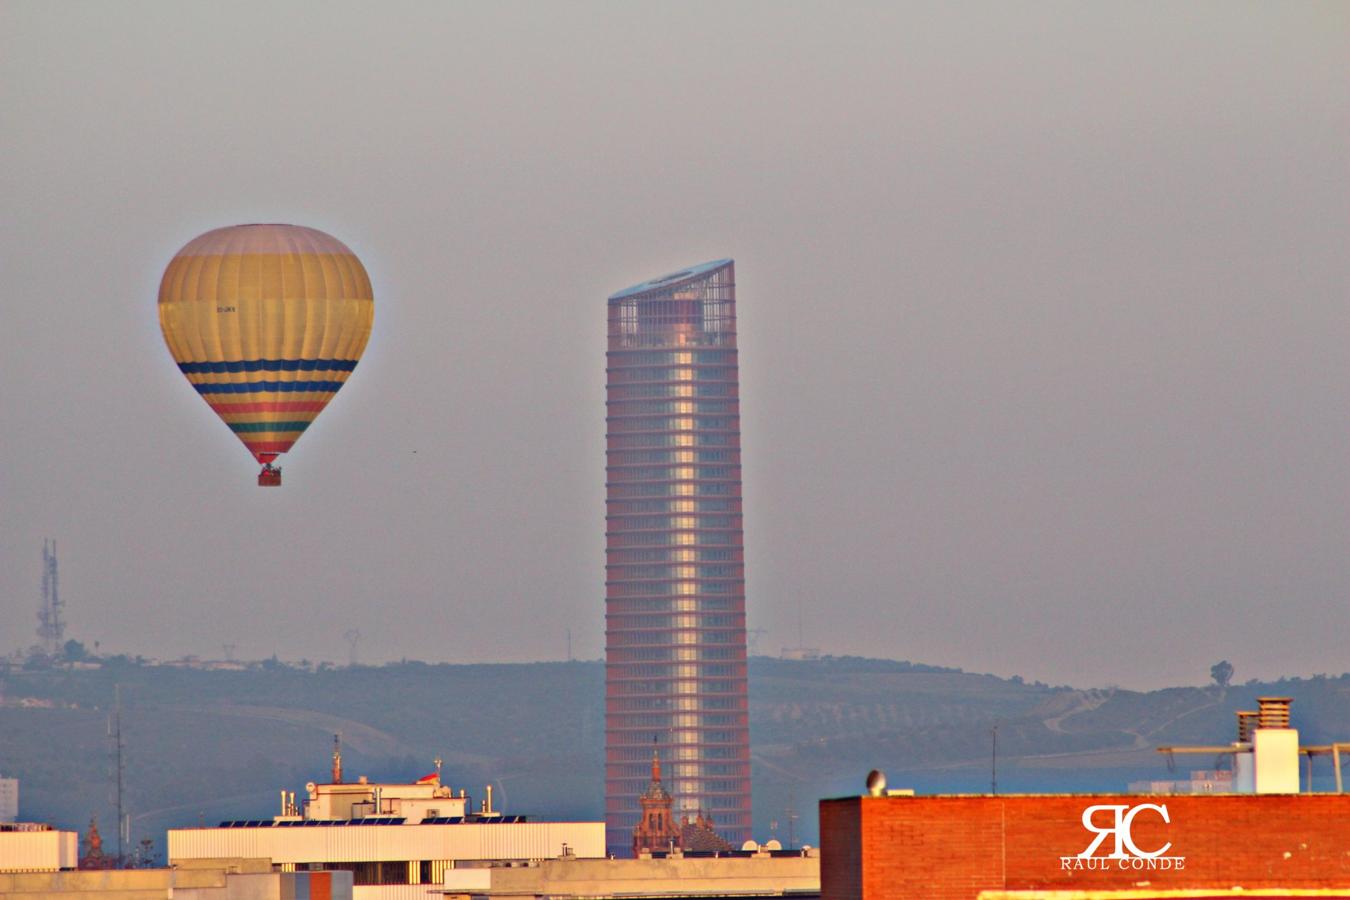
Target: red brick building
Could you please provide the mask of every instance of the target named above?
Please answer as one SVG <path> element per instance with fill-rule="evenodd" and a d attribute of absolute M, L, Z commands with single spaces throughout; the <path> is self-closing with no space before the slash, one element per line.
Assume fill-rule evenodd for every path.
<path fill-rule="evenodd" d="M 1192 796 L 1068 795 L 867 796 L 827 800 L 820 803 L 822 897 L 831 900 L 921 897 L 925 900 L 976 900 L 982 891 L 1062 891 L 1143 890 L 1162 896 L 1181 889 L 1265 889 L 1341 889 L 1350 894 L 1350 794 L 1233 794 Z"/>

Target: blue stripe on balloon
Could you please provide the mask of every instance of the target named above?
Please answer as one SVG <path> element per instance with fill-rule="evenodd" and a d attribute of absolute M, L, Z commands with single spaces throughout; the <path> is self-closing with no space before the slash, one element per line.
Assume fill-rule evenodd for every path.
<path fill-rule="evenodd" d="M 187 362 L 177 364 L 184 374 L 212 374 L 243 373 L 265 371 L 354 371 L 357 360 L 317 359 L 258 359 L 250 360 L 219 362 Z"/>
<path fill-rule="evenodd" d="M 228 426 L 236 433 L 302 432 L 312 423 L 308 422 L 253 422 L 251 423 L 232 423 Z"/>
<path fill-rule="evenodd" d="M 293 382 L 271 381 L 260 381 L 251 383 L 193 384 L 194 388 L 201 394 L 257 393 L 262 392 L 335 392 L 342 386 L 343 382 L 333 381 L 303 381 Z"/>

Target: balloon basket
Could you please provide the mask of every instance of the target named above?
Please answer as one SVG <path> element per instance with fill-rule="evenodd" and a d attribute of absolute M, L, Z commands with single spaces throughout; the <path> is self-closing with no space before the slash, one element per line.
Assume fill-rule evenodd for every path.
<path fill-rule="evenodd" d="M 281 469 L 273 467 L 269 464 L 264 466 L 258 477 L 258 486 L 281 486 Z"/>

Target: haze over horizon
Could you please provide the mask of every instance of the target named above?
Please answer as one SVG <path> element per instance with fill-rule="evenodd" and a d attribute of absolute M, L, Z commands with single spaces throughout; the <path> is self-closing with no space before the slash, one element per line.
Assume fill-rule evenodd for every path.
<path fill-rule="evenodd" d="M 10 3 L 0 5 L 0 107 L 6 115 L 0 260 L 8 320 L 0 333 L 0 655 L 36 642 L 42 539 L 57 538 L 70 636 L 115 654 L 261 658 L 346 660 L 345 631 L 359 628 L 361 660 L 522 661 L 565 657 L 597 658 L 603 650 L 604 298 L 625 286 L 708 259 L 737 260 L 748 617 L 763 654 L 804 640 L 826 653 L 896 658 L 1075 686 L 1201 684 L 1222 657 L 1242 680 L 1349 670 L 1342 637 L 1350 627 L 1350 357 L 1348 353 L 1350 85 L 1344 75 L 1350 8 L 1343 4 L 786 5 L 272 4 Z M 349 383 L 283 462 L 286 486 L 259 491 L 251 458 L 177 372 L 160 335 L 155 306 L 160 274 L 178 248 L 209 228 L 258 220 L 307 224 L 343 240 L 365 263 L 376 292 L 373 339 Z"/>

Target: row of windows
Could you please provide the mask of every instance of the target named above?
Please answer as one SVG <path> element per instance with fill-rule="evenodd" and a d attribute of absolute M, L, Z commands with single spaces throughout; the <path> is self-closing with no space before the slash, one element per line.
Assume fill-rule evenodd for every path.
<path fill-rule="evenodd" d="M 711 784 L 737 784 L 737 782 L 723 780 L 707 781 L 696 779 L 671 779 L 667 784 L 675 795 L 674 810 L 675 817 L 687 816 L 692 818 L 701 811 L 708 814 L 714 821 L 719 831 L 737 827 L 749 827 L 748 816 L 744 822 L 734 821 L 739 817 L 724 811 L 727 807 L 740 811 L 739 801 L 748 795 L 747 785 L 741 782 L 739 791 L 724 790 L 713 794 Z M 635 775 L 628 778 L 617 778 L 606 781 L 607 804 L 622 791 L 626 791 L 635 798 L 648 783 Z M 634 817 L 629 824 L 625 826 L 623 819 L 616 816 L 613 807 L 607 807 L 606 822 L 613 822 L 626 833 L 635 825 L 640 815 Z M 637 800 L 633 798 L 627 805 L 637 806 Z"/>
<path fill-rule="evenodd" d="M 632 399 L 653 398 L 733 398 L 738 396 L 737 385 L 733 382 L 686 382 L 677 384 L 653 384 L 609 385 L 609 402 Z"/>
<path fill-rule="evenodd" d="M 664 696 L 672 693 L 676 682 L 633 680 L 626 681 L 617 680 L 606 683 L 611 696 L 622 696 L 626 698 L 641 696 Z M 700 683 L 698 693 L 703 696 L 723 696 L 734 699 L 745 695 L 747 683 L 743 673 L 737 680 L 707 680 Z M 631 667 L 624 667 L 624 671 L 615 676 L 621 680 Z M 611 730 L 620 726 L 622 722 L 613 722 L 608 724 Z M 647 734 L 647 741 L 650 748 L 650 734 Z"/>
<path fill-rule="evenodd" d="M 727 549 L 682 549 L 645 549 L 614 551 L 608 553 L 609 563 L 615 565 L 646 562 L 680 562 L 729 561 L 740 557 L 741 553 Z"/>
<path fill-rule="evenodd" d="M 677 367 L 634 367 L 630 368 L 612 367 L 607 370 L 607 382 L 612 386 L 644 383 L 691 382 L 719 382 L 733 384 L 738 381 L 738 372 L 735 366 L 681 366 Z"/>
<path fill-rule="evenodd" d="M 739 405 L 736 401 L 703 399 L 645 400 L 611 398 L 607 404 L 607 416 L 611 418 L 639 415 L 734 415 L 739 413 Z"/>
<path fill-rule="evenodd" d="M 670 742 L 677 745 L 682 744 L 697 746 L 713 744 L 736 744 L 744 741 L 746 736 L 745 729 L 720 729 L 716 730 L 702 729 L 674 729 L 667 734 Z M 684 793 L 677 784 L 672 793 Z M 689 792 L 699 793 L 691 787 Z"/>
<path fill-rule="evenodd" d="M 738 748 L 721 746 L 715 747 L 664 746 L 659 749 L 662 761 L 677 762 L 683 760 L 738 760 Z M 634 735 L 635 740 L 631 746 L 618 746 L 611 744 L 607 751 L 607 756 L 611 762 L 620 763 L 629 762 L 645 764 L 649 767 L 653 748 L 650 734 L 644 736 Z"/>
<path fill-rule="evenodd" d="M 607 504 L 607 518 L 616 519 L 622 516 L 657 513 L 680 514 L 722 512 L 740 513 L 741 509 L 741 499 L 698 498 L 654 499 L 609 500 Z"/>
<path fill-rule="evenodd" d="M 701 466 L 668 465 L 664 466 L 607 467 L 608 482 L 703 480 L 730 480 L 740 484 L 740 468 L 736 466 Z"/>
<path fill-rule="evenodd" d="M 703 527 L 696 533 L 689 531 L 671 533 L 670 519 L 644 520 L 622 520 L 614 522 L 607 534 L 607 545 L 609 549 L 619 549 L 633 547 L 655 547 L 668 546 L 681 547 L 726 546 L 741 547 L 741 531 L 739 525 L 739 517 L 719 517 L 705 516 L 700 519 Z M 715 527 L 706 521 L 711 518 L 737 519 L 735 530 L 707 530 Z"/>
<path fill-rule="evenodd" d="M 734 762 L 734 757 L 732 762 L 713 763 L 691 762 L 671 764 L 663 774 L 672 779 L 685 778 L 749 778 L 749 767 L 743 763 Z M 647 758 L 647 772 L 643 773 L 641 763 L 633 767 L 631 772 L 614 772 L 616 781 L 626 778 L 640 778 L 644 775 L 650 779 L 650 752 Z"/>
<path fill-rule="evenodd" d="M 739 495 L 739 482 L 683 482 L 679 483 L 653 482 L 612 483 L 607 484 L 607 498 L 612 499 L 622 499 L 638 497 L 688 497 L 735 496 Z"/>
<path fill-rule="evenodd" d="M 656 566 L 637 563 L 612 563 L 606 567 L 611 580 L 660 579 L 706 579 L 743 578 L 743 567 L 738 565 L 708 565 L 698 566 L 690 564 L 683 564 Z"/>
<path fill-rule="evenodd" d="M 665 734 L 658 734 L 660 753 L 663 763 L 669 758 L 668 753 L 672 754 L 682 748 L 700 751 L 698 757 L 687 761 L 695 763 L 704 758 L 717 745 L 735 744 L 746 739 L 745 728 L 710 729 L 670 729 Z M 651 739 L 653 735 L 648 731 L 646 735 L 647 767 L 642 767 L 636 760 L 632 762 L 615 762 L 606 768 L 607 797 L 615 793 L 615 786 L 629 779 L 640 779 L 643 786 L 650 779 Z M 719 758 L 729 761 L 723 765 L 746 765 L 743 756 L 732 755 Z M 642 737 L 642 728 L 623 729 L 622 734 Z M 617 733 L 611 728 L 611 740 Z M 672 793 L 682 793 L 676 789 Z"/>
<path fill-rule="evenodd" d="M 746 658 L 744 641 L 733 641 L 727 644 L 716 646 L 660 646 L 608 647 L 606 653 L 607 662 L 613 664 L 672 661 L 729 661 L 742 661 Z"/>
<path fill-rule="evenodd" d="M 607 434 L 607 447 L 611 450 L 625 450 L 641 448 L 739 447 L 739 434 L 735 432 L 669 433 L 626 432 L 622 434 Z"/>
<path fill-rule="evenodd" d="M 743 628 L 728 628 L 719 630 L 693 629 L 675 631 L 654 629 L 641 626 L 632 626 L 627 631 L 611 624 L 606 634 L 607 649 L 612 650 L 647 647 L 677 651 L 663 659 L 637 660 L 632 662 L 712 663 L 726 660 L 694 659 L 682 659 L 683 653 L 678 651 L 695 650 L 715 645 L 745 645 L 745 633 Z M 733 654 L 725 659 L 739 659 Z M 705 657 L 705 654 L 689 654 L 693 656 Z M 678 658 L 673 660 L 668 657 L 673 655 Z"/>
<path fill-rule="evenodd" d="M 607 469 L 621 466 L 659 464 L 671 465 L 714 464 L 725 464 L 740 465 L 740 454 L 736 450 L 704 450 L 684 449 L 682 450 L 647 450 L 613 451 L 607 454 Z"/>
<path fill-rule="evenodd" d="M 640 530 L 659 531 L 694 531 L 735 529 L 739 531 L 742 526 L 742 515 L 669 515 L 667 516 L 633 516 L 615 517 L 610 526 L 610 530 L 626 533 Z M 697 541 L 692 539 L 696 536 L 691 534 L 683 536 L 690 539 L 670 542 L 678 544 L 719 543 L 713 540 Z M 653 543 L 659 542 L 654 535 Z"/>
<path fill-rule="evenodd" d="M 737 431 L 739 427 L 738 416 L 708 416 L 687 414 L 685 415 L 637 415 L 607 416 L 607 433 L 612 435 L 636 432 L 726 431 Z"/>
<path fill-rule="evenodd" d="M 743 665 L 740 669 L 738 680 L 721 680 L 701 679 L 695 674 L 676 676 L 671 669 L 696 669 L 700 667 L 693 666 L 626 665 L 609 672 L 612 679 L 607 685 L 617 695 L 638 695 L 642 694 L 669 695 L 684 693 L 704 696 L 714 694 L 741 694 L 745 689 L 746 684 Z"/>
<path fill-rule="evenodd" d="M 736 625 L 711 626 L 700 624 L 685 626 L 678 629 L 668 623 L 672 617 L 610 616 L 606 622 L 606 650 L 623 650 L 625 654 L 643 648 L 664 652 L 648 655 L 644 654 L 636 658 L 625 657 L 625 661 L 693 663 L 744 659 L 745 633 L 743 619 Z M 721 653 L 728 646 L 732 647 L 732 653 Z M 666 619 L 667 624 L 658 624 L 657 619 Z M 607 659 L 612 663 L 621 660 Z"/>
<path fill-rule="evenodd" d="M 697 662 L 705 664 L 728 661 L 739 662 L 743 657 L 738 651 L 724 654 L 691 653 L 686 656 L 684 651 L 708 649 L 716 646 L 729 647 L 736 651 L 745 647 L 745 634 L 744 629 L 668 631 L 639 630 L 619 631 L 610 629 L 606 639 L 608 653 L 648 648 L 670 650 L 673 641 L 675 652 L 652 659 L 624 659 L 624 663 L 635 664 L 666 662 L 680 663 Z M 609 661 L 617 664 L 620 660 L 614 659 Z"/>
<path fill-rule="evenodd" d="M 742 780 L 728 780 L 725 775 L 733 775 L 738 773 L 728 772 L 721 778 L 706 778 L 695 775 L 687 777 L 675 776 L 668 777 L 667 782 L 677 796 L 692 794 L 701 796 L 695 797 L 685 797 L 693 806 L 701 809 L 711 804 L 706 803 L 702 795 L 713 793 L 729 794 L 734 792 L 743 791 L 745 786 Z M 619 777 L 608 783 L 617 787 L 623 782 Z M 642 780 L 639 784 L 646 784 Z M 719 738 L 719 743 L 724 740 Z"/>
<path fill-rule="evenodd" d="M 735 362 L 737 354 L 736 349 L 722 350 L 687 350 L 673 349 L 668 351 L 610 351 L 607 355 L 607 361 L 611 368 L 630 366 L 693 365 L 726 364 Z"/>
<path fill-rule="evenodd" d="M 332 862 L 315 862 L 300 864 L 304 867 L 301 871 L 317 872 L 321 871 L 352 872 L 352 886 L 408 885 L 412 868 L 417 868 L 421 885 L 439 883 L 447 866 L 446 861 L 434 860 L 411 861 L 405 860 L 387 860 L 382 861 Z"/>
<path fill-rule="evenodd" d="M 655 697 L 611 698 L 606 702 L 610 713 L 621 713 L 627 711 L 696 710 L 744 710 L 744 704 L 739 698 L 729 697 L 708 697 L 689 696 L 685 697 Z"/>
<path fill-rule="evenodd" d="M 611 619 L 607 624 L 606 636 L 607 648 L 614 648 L 648 646 L 676 651 L 694 650 L 711 645 L 745 643 L 744 627 L 728 626 L 717 628 L 701 625 L 686 626 L 679 630 L 638 619 L 628 618 L 621 623 Z M 709 660 L 679 659 L 683 654 L 676 652 L 671 654 L 678 659 L 664 661 L 691 662 Z"/>
<path fill-rule="evenodd" d="M 687 792 L 700 794 L 719 793 L 729 794 L 741 792 L 745 789 L 743 782 L 738 780 L 724 780 L 690 781 L 686 782 L 681 779 L 676 779 L 674 785 L 676 792 L 683 793 Z M 710 740 L 724 741 L 730 741 L 735 739 L 730 732 L 725 733 L 727 737 L 711 737 L 712 734 L 724 734 L 709 732 Z M 713 805 L 713 811 L 717 807 Z"/>
<path fill-rule="evenodd" d="M 719 347 L 736 348 L 735 316 L 710 320 L 706 315 L 700 320 L 683 315 L 675 317 L 643 317 L 641 322 L 632 317 L 610 321 L 607 346 L 610 353 L 630 351 L 641 348 L 656 348 L 665 351 L 675 347 L 687 350 Z M 700 330 L 694 331 L 688 330 L 691 325 Z"/>
<path fill-rule="evenodd" d="M 682 612 L 673 614 L 662 613 L 642 614 L 609 614 L 606 618 L 607 628 L 612 629 L 665 629 L 688 628 L 742 628 L 744 624 L 744 616 L 740 614 L 730 615 L 691 613 Z"/>
<path fill-rule="evenodd" d="M 678 596 L 684 595 L 733 593 L 733 588 L 744 584 L 741 574 L 707 577 L 691 574 L 677 577 L 646 575 L 621 568 L 607 571 L 606 586 L 623 587 L 629 596 L 645 594 Z M 680 565 L 674 568 L 691 569 L 696 567 Z"/>
<path fill-rule="evenodd" d="M 676 597 L 674 598 L 607 598 L 606 607 L 606 615 L 643 614 L 652 613 L 733 612 L 739 615 L 744 615 L 743 606 L 733 597 Z"/>
<path fill-rule="evenodd" d="M 719 582 L 683 582 L 673 583 L 658 581 L 606 582 L 606 596 L 612 598 L 717 595 L 721 594 L 743 596 L 744 591 L 743 582 L 739 580 Z"/>
<path fill-rule="evenodd" d="M 682 712 L 670 713 L 655 712 L 651 713 L 631 713 L 622 715 L 622 728 L 642 727 L 651 730 L 662 730 L 676 728 L 694 728 L 698 729 L 721 728 L 747 725 L 747 717 L 743 714 L 729 713 L 715 714 L 699 712 Z"/>

